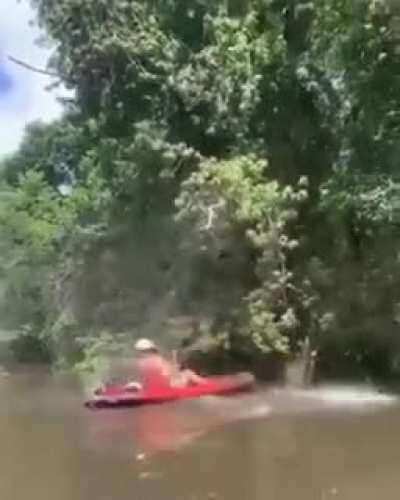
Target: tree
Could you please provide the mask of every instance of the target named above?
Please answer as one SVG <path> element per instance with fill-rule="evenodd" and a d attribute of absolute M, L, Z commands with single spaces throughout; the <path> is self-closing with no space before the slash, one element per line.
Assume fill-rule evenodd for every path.
<path fill-rule="evenodd" d="M 203 314 L 209 318 L 213 339 L 233 352 L 294 354 L 307 336 L 323 361 L 348 359 L 381 372 L 392 364 L 390 351 L 398 352 L 394 319 L 399 298 L 397 291 L 397 158 L 399 143 L 398 54 L 398 8 L 390 1 L 228 0 L 109 1 L 33 0 L 40 24 L 57 47 L 48 70 L 58 73 L 66 86 L 76 91 L 63 119 L 50 125 L 32 124 L 18 153 L 2 164 L 6 196 L 28 196 L 26 189 L 33 180 L 41 185 L 33 213 L 23 207 L 21 217 L 29 216 L 28 230 L 20 241 L 5 239 L 8 254 L 23 249 L 27 264 L 27 277 L 37 262 L 36 250 L 29 238 L 37 238 L 50 204 L 56 216 L 46 228 L 46 273 L 59 284 L 60 298 L 56 303 L 37 302 L 42 322 L 36 329 L 51 339 L 56 331 L 74 339 L 83 332 L 142 330 L 152 317 L 150 332 L 162 331 L 162 319 L 174 314 Z M 8 232 L 12 204 L 7 200 L 2 227 Z M 373 354 L 384 349 L 385 368 L 374 365 Z M 71 323 L 65 320 L 65 309 L 71 313 Z M 50 288 L 46 279 L 43 292 Z"/>

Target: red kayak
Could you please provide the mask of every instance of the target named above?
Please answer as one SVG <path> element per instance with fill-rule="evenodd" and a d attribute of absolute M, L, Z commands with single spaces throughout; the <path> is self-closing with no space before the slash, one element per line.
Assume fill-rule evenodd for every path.
<path fill-rule="evenodd" d="M 161 388 L 156 391 L 146 391 L 143 389 L 127 389 L 125 384 L 112 384 L 96 390 L 93 397 L 84 404 L 89 408 L 100 408 L 124 406 L 136 406 L 140 405 L 161 403 L 171 401 L 193 398 L 210 395 L 228 395 L 251 390 L 255 381 L 254 376 L 249 373 L 239 373 L 234 375 L 210 377 L 203 383 L 199 385 L 193 385 L 185 387 L 173 387 Z"/>

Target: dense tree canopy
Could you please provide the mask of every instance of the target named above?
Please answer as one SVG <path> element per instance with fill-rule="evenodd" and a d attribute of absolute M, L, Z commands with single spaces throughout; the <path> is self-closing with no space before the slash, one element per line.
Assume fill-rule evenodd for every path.
<path fill-rule="evenodd" d="M 213 347 L 247 362 L 274 353 L 285 357 L 296 353 L 306 337 L 319 352 L 320 367 L 359 366 L 373 374 L 386 375 L 398 373 L 400 284 L 399 235 L 400 186 L 397 169 L 400 150 L 400 13 L 397 4 L 388 0 L 246 0 L 33 0 L 39 23 L 56 47 L 49 66 L 74 93 L 60 122 L 30 125 L 19 151 L 2 163 L 3 186 L 0 200 L 1 262 L 4 320 L 24 336 L 40 339 L 54 360 L 74 363 L 88 352 L 97 352 L 96 342 L 113 344 L 116 332 L 150 333 L 168 341 L 164 320 L 178 315 L 207 319 L 207 328 L 194 329 L 194 336 L 211 338 Z"/>

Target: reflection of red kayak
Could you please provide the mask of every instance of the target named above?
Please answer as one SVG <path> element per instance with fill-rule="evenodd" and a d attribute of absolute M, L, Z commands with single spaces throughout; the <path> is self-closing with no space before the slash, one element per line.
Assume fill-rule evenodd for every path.
<path fill-rule="evenodd" d="M 171 387 L 161 388 L 156 391 L 146 391 L 142 389 L 127 390 L 123 384 L 117 384 L 109 385 L 102 389 L 95 391 L 95 395 L 84 404 L 90 408 L 95 408 L 121 406 L 135 406 L 139 405 L 160 403 L 170 401 L 199 397 L 209 395 L 227 395 L 249 390 L 254 386 L 254 376 L 246 372 L 233 375 L 212 377 L 206 379 L 206 382 L 199 385 L 193 385 L 186 387 Z"/>

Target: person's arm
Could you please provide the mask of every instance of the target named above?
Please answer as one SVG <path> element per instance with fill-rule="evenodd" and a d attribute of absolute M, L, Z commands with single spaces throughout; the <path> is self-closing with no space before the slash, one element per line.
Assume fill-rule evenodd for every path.
<path fill-rule="evenodd" d="M 180 367 L 178 362 L 174 359 L 172 362 L 163 358 L 162 359 L 162 371 L 165 377 L 169 379 L 173 378 L 173 377 L 178 375 L 180 371 Z"/>
<path fill-rule="evenodd" d="M 181 364 L 179 361 L 178 355 L 178 351 L 177 350 L 173 350 L 172 353 L 172 366 L 173 366 L 175 370 L 179 371 L 181 368 Z"/>

